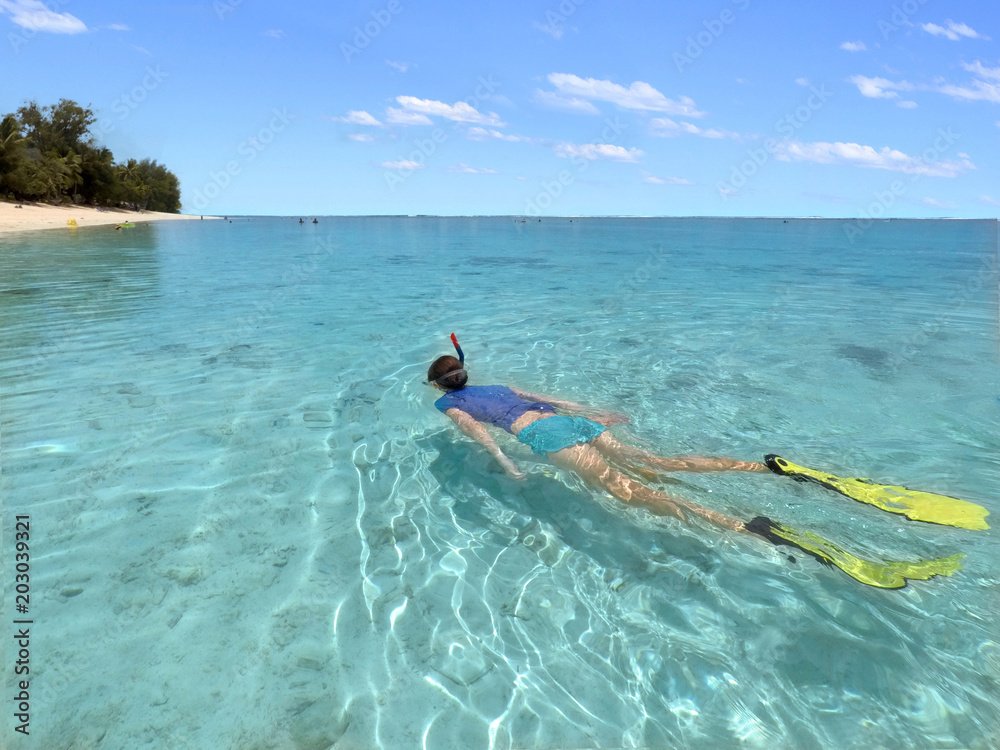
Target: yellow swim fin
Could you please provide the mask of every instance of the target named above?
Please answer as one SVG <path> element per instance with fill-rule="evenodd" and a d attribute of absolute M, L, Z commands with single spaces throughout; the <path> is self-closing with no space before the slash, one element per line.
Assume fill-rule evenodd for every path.
<path fill-rule="evenodd" d="M 881 485 L 864 478 L 843 478 L 830 474 L 794 464 L 773 454 L 765 456 L 765 462 L 769 469 L 775 473 L 789 476 L 799 481 L 813 481 L 853 499 L 879 508 L 888 512 L 902 514 L 913 520 L 975 530 L 982 530 L 990 528 L 984 519 L 990 512 L 983 507 L 967 501 L 943 495 L 909 489 L 903 486 Z"/>
<path fill-rule="evenodd" d="M 836 566 L 852 578 L 864 584 L 881 588 L 893 589 L 905 587 L 907 580 L 926 580 L 936 575 L 948 576 L 963 568 L 959 561 L 965 556 L 959 553 L 948 557 L 913 562 L 899 561 L 876 562 L 862 559 L 851 554 L 811 532 L 798 530 L 778 524 L 760 515 L 745 525 L 746 530 L 759 535 L 777 545 L 787 545 L 796 547 L 817 559 L 824 564 Z"/>

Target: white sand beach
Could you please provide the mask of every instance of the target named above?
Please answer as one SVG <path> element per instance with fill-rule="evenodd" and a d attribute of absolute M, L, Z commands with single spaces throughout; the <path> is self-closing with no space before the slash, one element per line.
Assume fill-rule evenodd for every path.
<path fill-rule="evenodd" d="M 101 209 L 83 206 L 60 206 L 32 203 L 18 204 L 0 201 L 0 235 L 16 232 L 69 227 L 69 220 L 75 220 L 78 227 L 112 225 L 124 222 L 146 222 L 168 220 L 200 220 L 202 216 L 146 211 L 133 211 L 121 209 Z M 220 218 L 212 216 L 203 216 L 205 220 Z"/>

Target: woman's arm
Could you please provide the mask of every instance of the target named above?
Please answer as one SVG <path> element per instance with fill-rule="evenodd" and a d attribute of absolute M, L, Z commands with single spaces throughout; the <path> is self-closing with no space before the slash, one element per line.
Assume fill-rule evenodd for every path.
<path fill-rule="evenodd" d="M 519 390 L 515 388 L 510 389 L 516 395 L 525 400 L 549 404 L 558 409 L 573 412 L 590 412 L 592 421 L 608 426 L 621 423 L 629 423 L 630 419 L 626 415 L 597 409 L 581 405 L 565 400 L 552 398 L 542 395 Z"/>
<path fill-rule="evenodd" d="M 516 479 L 525 479 L 525 474 L 519 471 L 512 461 L 504 454 L 484 426 L 462 410 L 455 408 L 449 408 L 445 412 L 459 427 L 464 433 L 478 442 L 489 451 L 510 477 Z"/>

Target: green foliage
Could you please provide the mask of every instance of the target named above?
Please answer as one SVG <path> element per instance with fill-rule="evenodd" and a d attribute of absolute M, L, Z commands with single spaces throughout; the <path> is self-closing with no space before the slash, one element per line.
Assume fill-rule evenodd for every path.
<path fill-rule="evenodd" d="M 181 208 L 178 178 L 154 160 L 130 160 L 124 164 L 116 164 L 111 151 L 98 145 L 89 128 L 98 120 L 92 110 L 63 98 L 58 104 L 41 107 L 35 102 L 30 102 L 0 120 L 0 197 L 24 200 L 82 203 L 177 213 Z"/>

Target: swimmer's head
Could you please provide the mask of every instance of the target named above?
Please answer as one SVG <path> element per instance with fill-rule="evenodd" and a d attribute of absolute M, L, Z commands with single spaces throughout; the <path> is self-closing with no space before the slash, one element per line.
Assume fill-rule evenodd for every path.
<path fill-rule="evenodd" d="M 455 356 L 447 355 L 435 360 L 429 368 L 427 379 L 429 383 L 436 384 L 447 390 L 458 390 L 464 387 L 468 380 L 468 374 L 463 365 Z"/>

